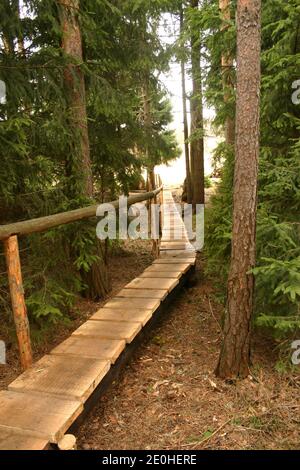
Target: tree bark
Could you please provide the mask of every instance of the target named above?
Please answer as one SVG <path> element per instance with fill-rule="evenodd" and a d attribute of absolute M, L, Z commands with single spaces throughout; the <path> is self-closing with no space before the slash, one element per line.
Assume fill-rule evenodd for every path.
<path fill-rule="evenodd" d="M 191 99 L 191 166 L 191 171 L 193 194 L 193 205 L 205 203 L 204 180 L 204 143 L 203 114 L 202 89 L 201 56 L 201 38 L 200 31 L 195 29 L 192 25 L 191 38 L 191 51 L 192 73 L 193 91 Z M 199 0 L 191 0 L 191 7 L 198 9 L 199 4 Z"/>
<path fill-rule="evenodd" d="M 80 65 L 83 59 L 82 46 L 82 39 L 78 15 L 80 3 L 79 0 L 59 0 L 61 6 L 62 42 L 62 47 L 64 51 L 70 58 L 71 62 L 65 69 L 64 74 L 65 86 L 70 114 L 70 121 L 74 142 L 73 154 L 67 162 L 66 170 L 70 177 L 74 179 L 75 187 L 75 195 L 78 190 L 78 186 L 81 186 L 79 192 L 89 198 L 93 198 L 94 193 L 92 172 L 90 156 L 90 151 L 86 105 L 86 96 L 84 75 Z M 104 249 L 101 242 L 96 240 L 95 253 L 98 257 L 98 261 L 93 264 L 88 272 L 82 271 L 81 276 L 88 287 L 85 293 L 89 298 L 96 299 L 104 296 L 111 290 L 106 256 L 104 256 Z"/>
<path fill-rule="evenodd" d="M 13 235 L 4 241 L 4 248 L 6 260 L 10 292 L 13 312 L 19 348 L 21 367 L 22 365 L 23 370 L 28 369 L 32 364 L 32 354 L 29 323 L 27 314 L 27 310 L 25 302 L 22 276 L 18 242 L 17 236 Z"/>
<path fill-rule="evenodd" d="M 255 266 L 256 256 L 256 220 L 257 198 L 257 182 L 259 147 L 260 106 L 260 74 L 261 26 L 261 0 L 238 0 L 237 17 L 237 91 L 234 193 L 233 225 L 231 265 L 228 280 L 228 290 L 227 311 L 225 319 L 223 344 L 216 373 L 219 377 L 226 378 L 246 377 L 249 373 L 251 322 L 253 310 L 254 278 L 249 272 Z"/>
<path fill-rule="evenodd" d="M 87 120 L 86 105 L 86 97 L 84 76 L 80 66 L 83 58 L 82 49 L 82 40 L 78 16 L 79 6 L 79 0 L 59 0 L 61 5 L 62 41 L 62 48 L 72 61 L 66 68 L 64 72 L 65 87 L 70 111 L 70 121 L 74 132 L 75 144 L 75 162 L 73 157 L 71 173 L 75 171 L 82 181 L 84 194 L 89 197 L 93 197 L 93 182 L 90 157 L 90 151 Z"/>
<path fill-rule="evenodd" d="M 222 74 L 223 79 L 224 99 L 225 104 L 228 104 L 232 95 L 234 86 L 232 79 L 233 59 L 230 53 L 223 53 L 221 60 Z M 222 31 L 228 29 L 228 26 L 231 19 L 230 4 L 230 0 L 219 0 L 219 6 L 223 22 L 222 27 Z M 234 145 L 235 139 L 235 124 L 234 120 L 232 116 L 228 115 L 225 122 L 225 135 L 226 143 L 230 145 Z"/>
<path fill-rule="evenodd" d="M 145 154 L 147 165 L 147 191 L 151 191 L 155 189 L 155 166 L 152 165 L 151 160 L 151 156 L 149 150 L 149 142 L 150 140 L 152 123 L 151 114 L 150 98 L 149 83 L 148 77 L 146 77 L 144 81 L 143 90 L 143 105 L 144 121 L 144 125 L 146 137 L 146 145 Z"/>
<path fill-rule="evenodd" d="M 184 57 L 181 60 L 181 67 L 182 89 L 183 115 L 184 135 L 185 163 L 186 161 L 186 191 L 187 203 L 190 204 L 192 203 L 192 187 L 191 180 L 190 163 L 189 138 L 189 131 L 187 113 L 186 88 L 185 64 Z M 184 17 L 183 6 L 180 13 L 180 28 L 182 34 L 184 25 Z"/>

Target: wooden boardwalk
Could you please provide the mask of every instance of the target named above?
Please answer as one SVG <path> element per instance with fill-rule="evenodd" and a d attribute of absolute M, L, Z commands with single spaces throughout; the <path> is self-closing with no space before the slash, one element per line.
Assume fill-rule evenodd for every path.
<path fill-rule="evenodd" d="M 110 370 L 128 345 L 134 340 L 174 289 L 180 285 L 181 280 L 193 267 L 196 257 L 195 250 L 189 242 L 182 219 L 176 208 L 171 192 L 164 191 L 163 229 L 159 258 L 137 278 L 124 287 L 114 298 L 110 300 L 68 338 L 42 358 L 10 384 L 7 391 L 0 392 L 0 450 L 43 450 L 51 443 L 56 445 L 82 412 L 85 403 Z"/>

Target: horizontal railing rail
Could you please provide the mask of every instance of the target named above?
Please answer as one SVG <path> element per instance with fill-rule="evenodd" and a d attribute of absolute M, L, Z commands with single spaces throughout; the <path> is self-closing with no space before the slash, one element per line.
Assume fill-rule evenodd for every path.
<path fill-rule="evenodd" d="M 13 235 L 22 236 L 45 231 L 63 225 L 89 218 L 96 217 L 96 212 L 104 205 L 109 204 L 118 210 L 119 205 L 119 200 L 114 201 L 101 204 L 96 204 L 81 208 L 69 211 L 24 221 L 12 223 L 4 225 L 0 225 L 0 240 L 4 240 Z M 140 202 L 148 201 L 156 197 L 162 191 L 162 185 L 157 189 L 149 192 L 143 193 L 128 197 L 127 203 L 128 207 Z"/>

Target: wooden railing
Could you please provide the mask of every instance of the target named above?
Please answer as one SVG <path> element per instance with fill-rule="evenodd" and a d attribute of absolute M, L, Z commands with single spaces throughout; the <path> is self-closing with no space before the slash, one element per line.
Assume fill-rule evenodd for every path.
<path fill-rule="evenodd" d="M 46 231 L 59 226 L 90 218 L 95 217 L 98 209 L 101 208 L 101 204 L 96 204 L 87 207 L 29 220 L 0 226 L 0 239 L 3 242 L 8 276 L 10 293 L 19 350 L 21 366 L 24 370 L 28 368 L 32 365 L 32 351 L 30 337 L 30 331 L 25 300 L 20 259 L 18 243 L 18 237 L 35 233 Z M 152 201 L 162 204 L 162 187 L 161 180 L 158 176 L 157 182 L 160 187 L 152 191 L 143 193 L 128 197 L 127 203 L 128 207 L 141 202 L 154 200 Z M 108 202 L 114 208 L 118 211 L 119 205 L 119 201 Z M 153 240 L 153 251 L 158 252 L 158 240 Z"/>

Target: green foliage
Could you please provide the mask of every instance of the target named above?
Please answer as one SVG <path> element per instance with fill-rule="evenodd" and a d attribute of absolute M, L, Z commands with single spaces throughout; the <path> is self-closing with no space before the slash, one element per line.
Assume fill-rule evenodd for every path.
<path fill-rule="evenodd" d="M 74 58 L 67 55 L 62 48 L 61 7 L 56 0 L 23 0 L 21 16 L 18 11 L 19 2 L 15 0 L 2 0 L 0 7 L 0 79 L 5 82 L 7 89 L 7 102 L 0 105 L 0 215 L 1 223 L 13 222 L 74 209 L 92 203 L 83 192 L 83 176 L 76 146 L 80 132 L 70 126 L 70 111 L 67 99 L 64 71 L 69 64 L 74 64 Z M 160 42 L 158 31 L 161 13 L 173 7 L 174 2 L 170 0 L 82 0 L 78 14 L 83 42 L 83 62 L 77 65 L 84 74 L 91 160 L 96 200 L 100 202 L 113 199 L 118 195 L 137 188 L 141 180 L 142 168 L 164 163 L 178 156 L 178 147 L 173 133 L 168 126 L 172 119 L 170 104 L 158 74 L 168 69 L 172 49 Z M 72 305 L 85 288 L 84 281 L 93 264 L 99 260 L 96 245 L 95 223 L 75 224 L 23 239 L 20 246 L 24 253 L 22 264 L 28 310 L 31 321 L 39 326 L 56 321 L 67 315 Z M 142 93 L 145 77 L 150 81 L 151 130 L 146 129 L 143 117 L 143 98 Z M 0 306 L 5 312 L 9 310 L 8 289 L 5 279 L 1 280 Z M 1 272 L 5 271 L 4 259 L 0 258 Z M 147 161 L 145 150 L 146 143 L 150 151 Z"/>
<path fill-rule="evenodd" d="M 211 188 L 212 186 L 212 182 L 209 176 L 206 175 L 204 181 L 205 188 Z"/>

